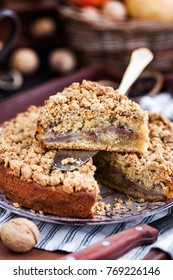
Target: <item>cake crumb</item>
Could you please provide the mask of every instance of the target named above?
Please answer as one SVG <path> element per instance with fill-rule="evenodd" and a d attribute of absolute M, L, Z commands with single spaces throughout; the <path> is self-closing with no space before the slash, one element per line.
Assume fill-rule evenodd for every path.
<path fill-rule="evenodd" d="M 118 200 L 118 203 L 123 204 L 123 201 L 120 197 Z"/>
<path fill-rule="evenodd" d="M 20 207 L 19 203 L 15 202 L 17 203 L 13 203 L 13 206 L 16 208 L 20 208 Z"/>
<path fill-rule="evenodd" d="M 81 159 L 75 159 L 71 157 L 72 158 L 69 157 L 67 158 L 66 158 L 61 161 L 62 165 L 65 165 L 75 163 L 80 166 L 81 164 L 82 166 L 83 162 Z M 71 166 L 71 168 L 75 168 L 75 166 Z"/>
<path fill-rule="evenodd" d="M 130 205 L 133 203 L 133 199 L 129 198 L 128 199 L 125 203 L 127 203 L 125 204 L 129 206 Z"/>
<path fill-rule="evenodd" d="M 142 203 L 146 201 L 145 200 L 144 198 L 140 198 L 138 201 Z"/>
<path fill-rule="evenodd" d="M 104 212 L 109 211 L 111 210 L 111 206 L 110 203 L 107 203 L 100 201 L 99 202 L 98 201 L 94 207 L 94 211 L 96 215 L 97 214 L 103 215 Z"/>
<path fill-rule="evenodd" d="M 137 211 L 141 211 L 142 209 L 140 205 L 136 205 L 135 207 Z"/>
<path fill-rule="evenodd" d="M 123 205 L 121 205 L 123 204 L 118 202 L 114 204 L 113 209 L 114 210 L 126 210 L 126 207 Z"/>
<path fill-rule="evenodd" d="M 66 165 L 67 164 L 76 162 L 77 161 L 73 158 L 66 158 L 61 161 L 62 165 Z"/>

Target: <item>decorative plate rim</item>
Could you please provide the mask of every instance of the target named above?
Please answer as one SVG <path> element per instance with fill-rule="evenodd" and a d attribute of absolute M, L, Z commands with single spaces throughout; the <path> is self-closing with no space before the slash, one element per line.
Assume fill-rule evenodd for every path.
<path fill-rule="evenodd" d="M 7 198 L 4 194 L 0 193 L 0 205 L 3 209 L 8 210 L 17 215 L 31 219 L 38 220 L 43 222 L 47 222 L 57 224 L 70 225 L 100 225 L 113 224 L 127 222 L 133 221 L 135 220 L 144 218 L 144 217 L 157 214 L 167 209 L 172 206 L 173 206 L 173 200 L 166 202 L 161 202 L 161 205 L 159 205 L 159 202 L 155 203 L 153 201 L 152 205 L 153 203 L 154 208 L 150 210 L 142 212 L 137 212 L 131 216 L 115 218 L 107 218 L 109 217 L 102 218 L 84 219 L 76 218 L 60 217 L 55 215 L 49 214 L 42 214 L 38 212 L 32 212 L 31 210 L 24 207 L 18 207 L 20 208 L 15 207 L 12 201 Z M 146 202 L 150 205 L 152 203 Z"/>

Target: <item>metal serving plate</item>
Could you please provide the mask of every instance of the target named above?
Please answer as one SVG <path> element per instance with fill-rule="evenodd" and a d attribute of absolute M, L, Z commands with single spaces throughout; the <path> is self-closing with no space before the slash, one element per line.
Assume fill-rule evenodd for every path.
<path fill-rule="evenodd" d="M 101 187 L 101 202 L 106 204 L 110 204 L 110 210 L 105 210 L 98 213 L 96 212 L 93 219 L 82 219 L 62 217 L 57 216 L 49 214 L 41 214 L 25 208 L 24 207 L 16 208 L 10 200 L 6 198 L 4 194 L 0 194 L 0 206 L 5 209 L 10 211 L 18 215 L 31 219 L 39 220 L 41 221 L 59 224 L 64 224 L 83 225 L 87 224 L 94 225 L 98 225 L 118 223 L 127 222 L 134 220 L 141 219 L 147 216 L 156 214 L 172 206 L 173 204 L 173 200 L 165 203 L 163 202 L 142 202 L 135 200 L 131 200 L 126 196 L 122 194 L 110 189 L 106 187 Z M 115 208 L 114 206 L 118 206 Z"/>

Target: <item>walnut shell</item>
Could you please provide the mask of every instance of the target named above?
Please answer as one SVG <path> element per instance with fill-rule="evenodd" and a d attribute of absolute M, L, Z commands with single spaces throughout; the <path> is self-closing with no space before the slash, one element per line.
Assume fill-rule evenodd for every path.
<path fill-rule="evenodd" d="M 37 20 L 33 21 L 30 27 L 31 34 L 36 38 L 40 39 L 42 38 L 46 38 L 54 34 L 56 30 L 56 23 L 52 18 L 46 17 L 42 17 L 44 18 L 35 19 Z"/>
<path fill-rule="evenodd" d="M 31 48 L 20 48 L 13 51 L 13 52 L 10 57 L 9 61 L 9 65 L 11 69 L 13 69 L 17 70 L 23 74 L 25 75 L 32 74 L 36 71 L 37 71 L 40 65 L 40 59 L 36 51 Z"/>
<path fill-rule="evenodd" d="M 40 234 L 38 229 L 36 225 L 31 221 L 25 218 L 15 218 L 10 220 L 1 226 L 0 236 L 3 243 L 5 245 L 10 249 L 16 252 L 26 252 L 31 250 L 35 245 L 38 241 L 40 237 Z"/>
<path fill-rule="evenodd" d="M 49 55 L 48 60 L 49 65 L 52 70 L 55 71 L 65 74 L 70 72 L 74 70 L 75 69 L 77 64 L 77 60 L 75 55 L 71 50 L 63 48 L 59 48 L 61 49 L 56 49 L 52 51 Z"/>

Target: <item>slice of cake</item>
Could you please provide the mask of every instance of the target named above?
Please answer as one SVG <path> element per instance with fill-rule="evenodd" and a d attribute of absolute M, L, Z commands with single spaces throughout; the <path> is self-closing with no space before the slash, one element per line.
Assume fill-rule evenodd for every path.
<path fill-rule="evenodd" d="M 111 87 L 102 86 L 98 83 L 84 80 L 81 84 L 78 83 L 74 83 L 60 93 L 50 97 L 42 108 L 38 122 L 36 138 L 42 145 L 44 147 L 56 149 L 70 149 L 93 150 L 122 151 L 143 153 L 147 151 L 148 145 L 148 113 L 143 111 L 137 103 L 133 102 L 126 97 L 122 95 Z"/>
<path fill-rule="evenodd" d="M 157 114 L 150 114 L 149 119 L 149 130 L 150 142 L 148 150 L 145 154 L 141 156 L 136 153 L 118 153 L 102 152 L 97 155 L 95 159 L 96 161 L 99 177 L 106 185 L 134 198 L 138 198 L 151 201 L 165 201 L 171 199 L 173 196 L 173 124 L 168 120 Z"/>
<path fill-rule="evenodd" d="M 52 169 L 52 165 L 56 150 L 47 150 L 41 147 L 40 143 L 34 137 L 40 109 L 32 105 L 26 112 L 18 114 L 17 117 L 10 121 L 4 123 L 3 127 L 0 133 L 0 191 L 4 193 L 11 200 L 21 206 L 46 213 L 50 213 L 62 217 L 85 218 L 93 218 L 93 207 L 97 200 L 99 189 L 96 181 L 94 178 L 95 166 L 93 166 L 91 160 L 82 166 L 71 172 L 63 172 Z"/>

